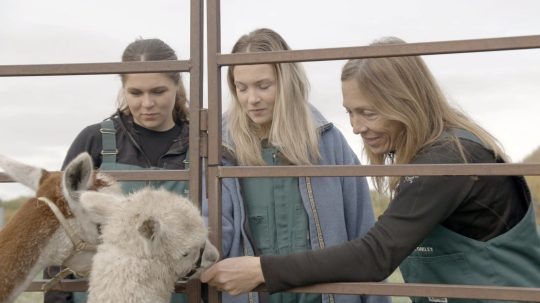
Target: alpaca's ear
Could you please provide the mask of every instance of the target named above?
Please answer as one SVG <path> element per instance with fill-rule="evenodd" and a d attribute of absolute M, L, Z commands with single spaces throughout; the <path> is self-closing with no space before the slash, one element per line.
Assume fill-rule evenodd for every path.
<path fill-rule="evenodd" d="M 115 211 L 120 209 L 123 201 L 123 197 L 117 195 L 106 193 L 92 191 L 88 191 L 81 194 L 80 199 L 81 206 L 85 212 L 89 215 L 91 220 L 96 223 L 104 224 L 107 220 Z"/>
<path fill-rule="evenodd" d="M 93 163 L 92 159 L 88 153 L 81 153 L 68 164 L 64 172 L 62 180 L 62 190 L 64 195 L 68 200 L 68 202 L 77 201 L 78 197 L 80 191 L 86 190 L 92 185 Z M 71 207 L 75 206 L 70 204 L 70 208 Z"/>
<path fill-rule="evenodd" d="M 158 235 L 160 231 L 160 226 L 159 222 L 151 218 L 150 218 L 143 221 L 137 228 L 137 230 L 143 239 L 144 253 L 148 256 L 152 256 L 156 250 L 156 249 L 160 244 L 160 240 L 159 242 L 160 237 Z"/>
<path fill-rule="evenodd" d="M 149 240 L 149 241 L 153 241 L 158 233 L 159 233 L 160 227 L 160 226 L 159 222 L 155 221 L 155 220 L 151 218 L 142 222 L 142 224 L 138 227 L 138 231 L 141 235 L 143 237 Z"/>
<path fill-rule="evenodd" d="M 36 191 L 38 189 L 42 176 L 47 172 L 41 168 L 30 166 L 6 157 L 0 154 L 0 168 L 15 181 L 20 183 Z"/>

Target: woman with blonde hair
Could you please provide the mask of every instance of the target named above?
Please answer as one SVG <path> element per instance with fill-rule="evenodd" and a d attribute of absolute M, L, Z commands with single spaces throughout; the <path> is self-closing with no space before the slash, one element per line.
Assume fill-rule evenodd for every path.
<path fill-rule="evenodd" d="M 536 227 L 533 206 L 527 184 L 522 176 L 408 176 L 400 178 L 375 178 L 379 191 L 389 191 L 393 199 L 372 229 L 364 236 L 342 244 L 316 251 L 309 251 L 281 256 L 248 257 L 224 260 L 203 274 L 202 280 L 234 294 L 248 291 L 264 281 L 270 292 L 282 291 L 290 288 L 322 282 L 379 281 L 387 277 L 399 266 L 406 282 L 537 287 L 540 283 L 540 240 Z M 504 153 L 492 136 L 464 114 L 449 105 L 428 68 L 419 56 L 400 57 L 359 59 L 347 61 L 342 72 L 343 105 L 348 113 L 354 133 L 361 136 L 368 159 L 373 164 L 505 163 Z M 451 298 L 413 298 L 413 302 L 461 302 Z M 396 38 L 386 38 L 373 45 L 401 44 L 406 42 Z"/>
<path fill-rule="evenodd" d="M 365 177 L 291 177 L 287 178 L 244 178 L 223 180 L 222 201 L 223 217 L 222 254 L 223 258 L 246 256 L 277 255 L 310 250 L 317 250 L 362 236 L 375 223 L 367 183 Z M 277 63 L 273 64 L 242 65 L 230 66 L 227 77 L 233 101 L 223 120 L 224 165 L 258 166 L 279 165 L 352 165 L 360 163 L 341 133 L 308 103 L 308 81 L 300 63 Z M 250 293 L 246 295 L 233 297 L 224 294 L 224 302 L 339 302 L 387 302 L 385 297 L 345 296 L 311 294 L 279 293 L 271 295 Z M 260 52 L 290 50 L 289 46 L 280 35 L 269 29 L 258 29 L 240 38 L 233 47 L 232 53 Z"/>

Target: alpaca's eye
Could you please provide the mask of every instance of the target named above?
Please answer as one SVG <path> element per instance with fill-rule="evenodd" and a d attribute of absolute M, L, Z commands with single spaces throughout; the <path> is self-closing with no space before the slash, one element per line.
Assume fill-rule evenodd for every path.
<path fill-rule="evenodd" d="M 183 257 L 186 257 L 190 254 L 186 252 L 186 253 L 183 254 Z"/>
<path fill-rule="evenodd" d="M 98 234 L 102 235 L 100 234 L 102 234 L 101 226 L 102 228 L 101 224 L 97 224 L 97 230 Z"/>

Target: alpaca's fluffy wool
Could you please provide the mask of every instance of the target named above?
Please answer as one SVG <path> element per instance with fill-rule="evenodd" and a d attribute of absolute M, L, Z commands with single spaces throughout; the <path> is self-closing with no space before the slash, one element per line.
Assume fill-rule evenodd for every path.
<path fill-rule="evenodd" d="M 89 283 L 89 303 L 104 302 L 169 302 L 174 286 L 175 281 L 187 275 L 195 266 L 203 249 L 201 268 L 205 268 L 214 263 L 218 257 L 217 249 L 207 240 L 207 230 L 199 211 L 190 201 L 185 198 L 162 189 L 152 189 L 146 188 L 125 197 L 86 192 L 81 198 L 82 204 L 89 209 L 89 213 L 108 213 L 107 218 L 102 227 L 102 243 L 93 259 L 92 270 Z"/>

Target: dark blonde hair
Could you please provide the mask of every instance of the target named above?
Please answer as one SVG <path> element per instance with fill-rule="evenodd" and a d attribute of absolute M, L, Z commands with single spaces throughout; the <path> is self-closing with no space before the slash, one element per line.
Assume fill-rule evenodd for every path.
<path fill-rule="evenodd" d="M 169 60 L 178 60 L 176 53 L 168 44 L 159 39 L 137 39 L 126 47 L 122 55 L 122 62 L 162 61 Z M 184 86 L 179 72 L 168 72 L 163 74 L 177 84 L 178 89 L 176 95 L 175 104 L 173 110 L 173 119 L 178 125 L 188 120 L 189 114 L 187 106 L 187 98 Z M 127 115 L 131 114 L 123 95 L 119 97 L 119 103 L 118 107 L 121 112 Z M 123 86 L 125 84 L 126 79 L 129 74 L 122 74 L 120 75 Z"/>
<path fill-rule="evenodd" d="M 261 130 L 259 126 L 251 121 L 240 105 L 236 91 L 234 79 L 234 65 L 228 69 L 227 79 L 229 88 L 233 101 L 227 113 L 228 117 L 228 130 L 235 145 L 233 150 L 240 165 L 266 165 L 261 155 L 261 143 L 258 135 L 262 132 L 267 132 L 269 143 L 277 147 L 290 162 L 297 165 L 307 165 L 315 163 L 319 159 L 318 140 L 318 135 L 314 125 L 308 101 L 309 83 L 300 63 L 277 63 L 272 65 L 275 74 L 277 83 L 276 97 L 272 122 L 270 130 Z M 289 46 L 279 34 L 270 29 L 262 28 L 253 31 L 241 37 L 234 45 L 232 53 L 264 52 L 290 50 Z"/>
<path fill-rule="evenodd" d="M 383 164 L 390 162 L 397 164 L 410 164 L 419 151 L 441 137 L 444 132 L 454 128 L 464 129 L 475 135 L 500 158 L 507 158 L 495 138 L 464 114 L 449 104 L 433 76 L 421 57 L 417 56 L 398 57 L 373 58 L 349 60 L 342 69 L 341 82 L 354 79 L 364 95 L 371 101 L 373 106 L 380 116 L 391 121 L 396 121 L 402 125 L 403 133 L 397 136 L 395 142 L 390 142 L 393 149 L 392 154 L 374 154 L 368 149 L 364 149 L 371 164 Z M 388 37 L 375 42 L 370 45 L 406 44 L 400 38 Z M 459 151 L 464 161 L 468 162 L 457 136 L 449 136 L 454 145 Z M 375 186 L 381 193 L 386 188 L 385 177 L 375 177 Z M 391 193 L 396 189 L 399 178 L 390 178 L 387 186 Z"/>

